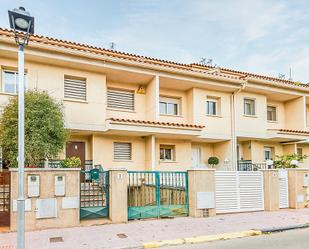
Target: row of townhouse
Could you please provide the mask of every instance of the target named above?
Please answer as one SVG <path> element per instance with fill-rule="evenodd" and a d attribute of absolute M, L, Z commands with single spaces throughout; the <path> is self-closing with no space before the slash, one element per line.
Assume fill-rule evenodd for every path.
<path fill-rule="evenodd" d="M 40 36 L 32 36 L 25 52 L 25 71 L 27 88 L 46 91 L 57 100 L 63 102 L 66 122 L 66 126 L 71 132 L 70 141 L 61 157 L 77 156 L 81 158 L 83 166 L 90 164 L 101 164 L 104 168 L 123 167 L 132 170 L 185 170 L 192 167 L 205 167 L 210 156 L 219 157 L 218 169 L 231 170 L 236 169 L 238 161 L 246 161 L 258 164 L 279 155 L 298 153 L 309 155 L 308 137 L 309 133 L 309 86 L 290 81 L 226 69 L 215 68 L 197 64 L 182 64 L 108 50 Z M 0 29 L 0 56 L 1 78 L 0 107 L 4 107 L 12 96 L 16 95 L 17 85 L 17 53 L 13 33 L 5 29 Z M 301 163 L 302 167 L 309 166 L 309 161 L 305 160 Z"/>

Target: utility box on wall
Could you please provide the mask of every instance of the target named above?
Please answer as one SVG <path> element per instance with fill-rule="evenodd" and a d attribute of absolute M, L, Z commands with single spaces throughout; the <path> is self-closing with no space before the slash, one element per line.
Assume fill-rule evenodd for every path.
<path fill-rule="evenodd" d="M 39 197 L 40 193 L 40 179 L 39 175 L 28 175 L 28 197 Z"/>
<path fill-rule="evenodd" d="M 55 192 L 55 196 L 65 196 L 65 176 L 63 175 L 59 175 L 61 176 L 55 176 L 54 180 Z"/>
<path fill-rule="evenodd" d="M 36 217 L 37 219 L 50 218 L 56 218 L 57 216 L 57 202 L 56 198 L 49 198 L 45 199 L 37 199 L 36 202 Z"/>
<path fill-rule="evenodd" d="M 295 169 L 288 169 L 288 174 L 289 196 L 289 200 L 290 208 L 296 208 L 296 209 L 309 207 L 309 169 L 301 168 L 297 168 Z"/>
<path fill-rule="evenodd" d="M 54 228 L 61 228 L 78 226 L 80 224 L 79 207 L 80 203 L 79 199 L 80 179 L 80 168 L 26 168 L 25 172 L 26 192 L 27 196 L 26 205 L 26 214 L 25 225 L 26 231 Z M 18 193 L 17 189 L 18 183 L 18 169 L 14 168 L 15 169 L 10 169 L 11 173 L 11 183 L 12 189 L 11 194 L 12 206 L 10 214 L 10 227 L 11 231 L 16 231 L 17 225 L 17 203 Z"/>

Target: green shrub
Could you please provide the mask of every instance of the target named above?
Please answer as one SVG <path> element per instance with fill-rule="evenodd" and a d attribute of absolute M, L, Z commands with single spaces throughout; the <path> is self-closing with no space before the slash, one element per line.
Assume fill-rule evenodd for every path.
<path fill-rule="evenodd" d="M 219 164 L 219 159 L 216 157 L 209 157 L 208 162 L 208 164 L 214 166 Z"/>
<path fill-rule="evenodd" d="M 60 164 L 62 168 L 77 168 L 81 167 L 81 162 L 80 158 L 76 157 L 71 157 L 60 161 Z"/>
<path fill-rule="evenodd" d="M 276 156 L 276 160 L 274 162 L 274 167 L 277 168 L 295 168 L 299 167 L 296 165 L 292 165 L 291 163 L 294 159 L 295 160 L 299 162 L 303 162 L 302 161 L 308 157 L 305 155 L 289 154 L 291 155 Z"/>
<path fill-rule="evenodd" d="M 62 151 L 67 138 L 67 132 L 65 128 L 63 110 L 62 105 L 54 100 L 46 92 L 32 91 L 25 92 L 25 166 L 37 166 L 46 158 L 51 159 L 55 158 Z M 18 97 L 11 97 L 9 102 L 4 109 L 0 119 L 0 145 L 2 148 L 3 159 L 7 161 L 10 167 L 17 167 L 18 143 Z"/>

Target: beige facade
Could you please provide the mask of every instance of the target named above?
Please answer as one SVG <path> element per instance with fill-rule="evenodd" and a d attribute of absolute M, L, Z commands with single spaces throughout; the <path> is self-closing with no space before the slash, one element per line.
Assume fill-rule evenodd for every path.
<path fill-rule="evenodd" d="M 288 170 L 289 192 L 289 207 L 298 209 L 299 208 L 307 208 L 309 203 L 309 170 L 301 169 L 290 169 Z"/>
<path fill-rule="evenodd" d="M 309 134 L 308 122 L 309 104 L 308 98 L 309 90 L 307 86 L 283 80 L 225 69 L 217 69 L 201 65 L 184 65 L 94 48 L 33 36 L 25 52 L 25 61 L 27 89 L 37 89 L 48 92 L 52 97 L 63 104 L 67 128 L 71 131 L 70 141 L 83 142 L 85 146 L 85 159 L 101 165 L 105 168 L 125 168 L 129 170 L 143 170 L 182 171 L 193 167 L 210 168 L 208 157 L 215 156 L 219 158 L 219 164 L 214 168 L 221 169 L 236 169 L 238 160 L 248 160 L 254 163 L 265 163 L 267 157 L 274 159 L 278 155 L 298 153 L 309 154 L 308 138 Z M 12 35 L 9 31 L 0 29 L 0 106 L 2 110 L 10 98 L 17 94 L 9 90 L 8 72 L 17 71 L 16 49 Z M 86 82 L 85 99 L 66 97 L 65 78 Z M 309 167 L 309 159 L 301 163 L 301 167 Z M 66 150 L 59 157 L 66 157 Z"/>

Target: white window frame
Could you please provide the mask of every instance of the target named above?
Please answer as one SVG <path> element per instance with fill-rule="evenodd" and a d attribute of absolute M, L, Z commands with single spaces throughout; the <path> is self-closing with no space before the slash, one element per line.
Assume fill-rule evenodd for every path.
<path fill-rule="evenodd" d="M 159 111 L 160 115 L 178 116 L 180 116 L 180 107 L 181 99 L 176 97 L 170 97 L 160 96 L 159 107 Z M 177 106 L 176 107 L 176 113 L 173 113 L 169 112 L 169 105 Z M 164 104 L 165 104 L 165 108 L 164 112 L 161 112 L 161 105 Z"/>
<path fill-rule="evenodd" d="M 7 69 L 3 69 L 2 72 L 2 92 L 9 94 L 18 94 L 18 72 L 17 70 Z M 14 93 L 8 92 L 6 91 L 5 86 L 6 86 L 5 81 L 5 74 L 7 73 L 14 73 L 15 82 L 14 87 L 15 92 Z M 24 79 L 25 89 L 27 89 L 28 88 L 27 75 L 28 74 L 24 73 L 25 77 Z"/>
<path fill-rule="evenodd" d="M 120 142 L 117 141 L 113 142 L 113 160 L 116 161 L 132 161 L 132 143 L 130 142 Z M 130 153 L 128 158 L 117 158 L 115 151 L 115 145 L 118 144 L 124 144 L 129 145 L 129 153 Z"/>
<path fill-rule="evenodd" d="M 265 162 L 267 160 L 273 160 L 274 159 L 273 156 L 274 148 L 273 147 L 265 146 L 263 152 L 264 150 L 264 158 Z M 271 158 L 266 158 L 266 152 L 269 153 L 270 157 Z"/>
<path fill-rule="evenodd" d="M 206 115 L 209 116 L 219 116 L 221 112 L 221 102 L 220 97 L 207 96 L 206 103 Z M 208 104 L 210 103 L 214 103 L 215 107 L 215 112 L 214 114 L 209 112 Z"/>
<path fill-rule="evenodd" d="M 277 113 L 277 107 L 276 106 L 268 105 L 267 106 L 267 121 L 274 122 L 276 122 L 278 120 Z M 268 108 L 274 108 L 272 111 L 274 110 L 274 119 L 269 119 L 268 116 L 268 112 L 269 112 Z M 272 116 L 273 118 L 273 113 Z"/>
<path fill-rule="evenodd" d="M 303 156 L 303 148 L 302 147 L 298 147 L 297 150 L 297 155 L 302 156 Z M 301 150 L 301 154 L 299 154 L 299 150 Z"/>
<path fill-rule="evenodd" d="M 175 160 L 175 145 L 167 145 L 161 144 L 159 148 L 159 153 L 160 161 L 163 162 L 174 162 Z M 166 158 L 167 154 L 166 150 L 170 150 L 170 154 L 171 158 Z M 161 158 L 161 150 L 163 150 L 163 158 Z"/>
<path fill-rule="evenodd" d="M 244 98 L 244 106 L 243 104 L 244 111 L 244 115 L 247 116 L 256 116 L 256 100 L 251 98 Z M 247 101 L 252 103 L 253 105 L 252 109 L 251 111 L 253 112 L 249 113 L 246 113 L 246 103 Z"/>

